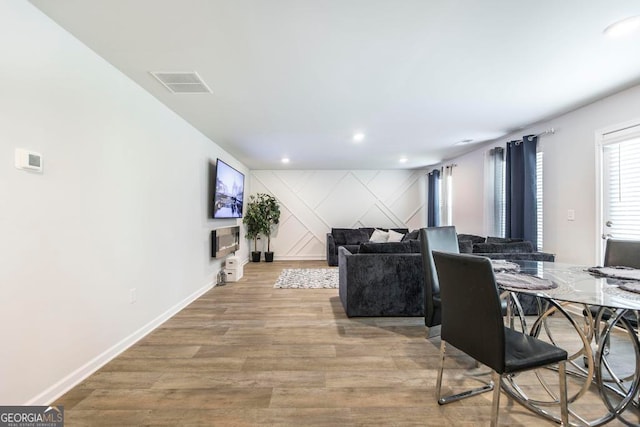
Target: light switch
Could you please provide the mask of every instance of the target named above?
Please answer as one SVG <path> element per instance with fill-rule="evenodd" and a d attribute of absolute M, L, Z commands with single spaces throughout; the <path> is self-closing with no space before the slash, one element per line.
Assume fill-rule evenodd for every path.
<path fill-rule="evenodd" d="M 570 221 L 574 221 L 575 219 L 575 210 L 571 209 L 569 209 L 567 215 L 567 219 Z"/>

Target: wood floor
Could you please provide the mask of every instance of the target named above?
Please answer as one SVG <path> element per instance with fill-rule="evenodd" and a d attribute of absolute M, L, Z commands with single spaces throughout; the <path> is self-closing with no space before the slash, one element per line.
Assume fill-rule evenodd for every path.
<path fill-rule="evenodd" d="M 423 318 L 346 318 L 335 289 L 274 289 L 273 285 L 282 268 L 326 267 L 325 261 L 297 262 L 251 263 L 245 266 L 243 280 L 220 287 L 215 287 L 152 333 L 55 402 L 65 406 L 66 426 L 101 425 L 313 426 L 466 426 L 489 425 L 491 393 L 440 407 L 434 397 L 440 339 L 426 340 Z M 500 425 L 540 426 L 553 424 L 542 420 L 503 394 L 501 400 Z M 444 380 L 456 386 L 477 386 L 464 373 L 475 365 L 465 356 L 455 352 Z M 623 425 L 614 421 L 608 425 Z"/>

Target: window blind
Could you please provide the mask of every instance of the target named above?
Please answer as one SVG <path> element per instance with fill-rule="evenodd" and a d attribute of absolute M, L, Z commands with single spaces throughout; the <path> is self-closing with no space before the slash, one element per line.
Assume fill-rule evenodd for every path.
<path fill-rule="evenodd" d="M 536 154 L 536 197 L 537 219 L 536 217 L 537 225 L 537 249 L 542 251 L 543 243 L 543 152 L 539 150 Z"/>
<path fill-rule="evenodd" d="M 640 240 L 640 137 L 636 137 L 619 142 L 603 145 L 603 155 L 604 177 L 603 187 L 605 231 L 611 237 L 616 238 Z"/>

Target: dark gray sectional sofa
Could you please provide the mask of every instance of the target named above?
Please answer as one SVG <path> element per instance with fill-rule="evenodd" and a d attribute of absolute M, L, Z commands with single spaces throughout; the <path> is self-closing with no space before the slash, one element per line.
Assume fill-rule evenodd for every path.
<path fill-rule="evenodd" d="M 555 255 L 550 253 L 535 251 L 532 243 L 521 239 L 517 239 L 494 237 L 486 237 L 468 234 L 458 234 L 458 242 L 460 253 L 470 253 L 474 255 L 484 256 L 493 259 L 501 259 L 513 261 L 520 260 L 544 261 L 555 262 Z"/>
<path fill-rule="evenodd" d="M 376 228 L 368 227 L 360 228 L 332 228 L 330 233 L 326 234 L 326 258 L 329 266 L 338 266 L 338 248 L 342 246 L 346 247 L 351 253 L 358 253 L 360 244 L 364 243 L 368 243 L 373 232 Z M 391 228 L 391 230 L 407 235 L 410 231 L 406 228 Z M 390 229 L 382 228 L 377 228 L 383 231 L 387 231 Z M 417 240 L 417 231 L 413 238 Z M 405 236 L 408 240 L 410 237 Z"/>
<path fill-rule="evenodd" d="M 406 234 L 403 242 L 371 243 L 367 241 L 374 229 L 369 229 L 334 229 L 327 236 L 327 260 L 330 265 L 339 265 L 339 297 L 348 317 L 372 317 L 395 316 L 401 317 L 424 316 L 424 276 L 417 231 L 409 233 L 407 229 L 395 229 Z M 532 243 L 496 238 L 486 238 L 478 236 L 458 234 L 460 252 L 466 252 L 495 259 L 520 260 L 554 261 L 554 254 L 533 251 Z M 533 297 L 530 301 L 525 297 L 521 297 L 526 313 L 533 309 L 535 302 Z M 335 260 L 331 257 L 334 249 L 336 253 Z M 343 230 L 359 230 L 347 233 Z"/>
<path fill-rule="evenodd" d="M 415 316 L 424 316 L 424 278 L 419 244 L 417 240 L 401 242 L 377 243 L 366 243 L 359 246 L 358 253 L 353 253 L 344 245 L 338 248 L 339 264 L 339 295 L 346 314 L 350 317 Z"/>

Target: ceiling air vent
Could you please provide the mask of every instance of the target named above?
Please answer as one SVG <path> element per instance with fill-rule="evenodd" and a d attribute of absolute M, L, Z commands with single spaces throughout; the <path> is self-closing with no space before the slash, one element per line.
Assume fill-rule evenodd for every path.
<path fill-rule="evenodd" d="M 196 72 L 151 72 L 151 74 L 163 84 L 167 89 L 173 93 L 212 93 L 209 88 L 202 80 Z"/>

